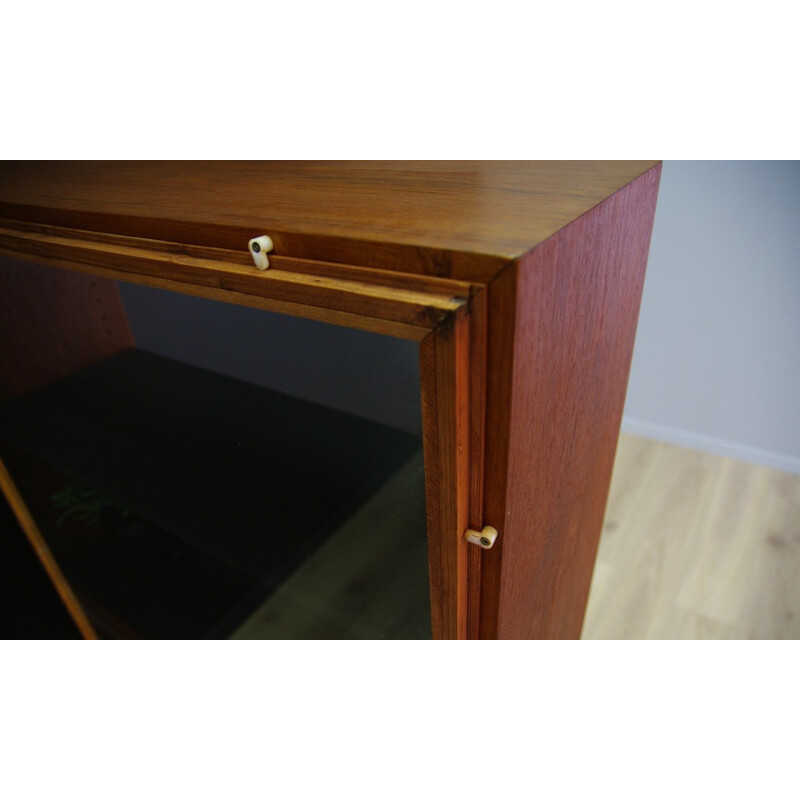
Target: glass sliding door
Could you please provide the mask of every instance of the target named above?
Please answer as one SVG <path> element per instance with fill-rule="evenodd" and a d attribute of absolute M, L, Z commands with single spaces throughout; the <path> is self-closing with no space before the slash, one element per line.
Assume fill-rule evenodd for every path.
<path fill-rule="evenodd" d="M 43 347 L 6 336 L 0 420 L 0 452 L 13 488 L 30 515 L 45 552 L 96 636 L 116 638 L 429 638 L 432 632 L 418 343 L 396 338 L 12 260 L 1 261 L 0 278 L 21 304 L 51 327 L 42 337 L 58 342 L 52 366 L 43 365 Z M 47 307 L 62 297 L 67 284 L 73 305 L 56 313 Z M 98 327 L 85 324 L 87 316 L 97 316 Z"/>

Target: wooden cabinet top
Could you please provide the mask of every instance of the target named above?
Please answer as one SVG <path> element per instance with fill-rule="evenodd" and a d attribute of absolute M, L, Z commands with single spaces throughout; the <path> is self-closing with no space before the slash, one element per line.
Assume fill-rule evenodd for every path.
<path fill-rule="evenodd" d="M 406 161 L 384 162 L 3 162 L 0 168 L 0 220 L 30 223 L 246 252 L 249 238 L 269 233 L 278 255 L 482 282 L 491 278 L 505 264 L 528 251 L 652 167 L 655 161 L 557 162 L 416 162 Z"/>

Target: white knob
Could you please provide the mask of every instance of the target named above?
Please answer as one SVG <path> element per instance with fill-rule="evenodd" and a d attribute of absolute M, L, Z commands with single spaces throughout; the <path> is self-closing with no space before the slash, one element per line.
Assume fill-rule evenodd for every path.
<path fill-rule="evenodd" d="M 493 545 L 498 536 L 498 532 L 493 526 L 485 526 L 482 531 L 478 531 L 471 529 L 467 530 L 464 535 L 466 540 L 471 543 L 479 546 L 484 549 L 490 549 Z"/>
<path fill-rule="evenodd" d="M 267 257 L 267 253 L 273 250 L 273 243 L 270 237 L 266 235 L 263 235 L 249 240 L 248 247 L 252 255 L 256 267 L 260 270 L 266 270 L 269 266 L 269 262 Z"/>

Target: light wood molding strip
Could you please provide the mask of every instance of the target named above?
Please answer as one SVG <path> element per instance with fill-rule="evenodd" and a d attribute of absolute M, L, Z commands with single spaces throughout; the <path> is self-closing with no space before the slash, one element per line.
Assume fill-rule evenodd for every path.
<path fill-rule="evenodd" d="M 0 489 L 8 501 L 20 525 L 58 593 L 81 633 L 87 639 L 98 639 L 97 635 L 45 541 L 35 521 L 1 458 L 0 460 Z"/>
<path fill-rule="evenodd" d="M 393 287 L 445 295 L 468 296 L 480 290 L 485 284 L 461 280 L 414 273 L 397 273 L 397 271 L 282 255 L 270 252 L 270 264 L 284 270 L 375 284 L 387 287 Z M 246 248 L 246 241 L 240 251 L 185 243 L 143 238 L 8 219 L 0 217 L 0 228 L 20 233 L 41 234 L 79 241 L 124 246 L 235 264 L 247 267 L 252 267 L 252 257 Z"/>
<path fill-rule="evenodd" d="M 465 282 L 419 276 L 403 276 L 394 272 L 388 280 L 383 271 L 271 256 L 272 268 L 263 272 L 253 269 L 248 252 L 217 251 L 205 254 L 226 257 L 216 258 L 185 254 L 185 247 L 139 239 L 133 247 L 130 238 L 96 234 L 87 239 L 53 233 L 20 229 L 16 226 L 0 228 L 0 253 L 52 265 L 165 288 L 165 283 L 260 298 L 284 305 L 285 313 L 312 307 L 322 310 L 430 330 L 467 303 L 477 287 Z M 128 239 L 124 245 L 117 242 L 122 238 Z M 414 334 L 405 338 L 422 338 Z"/>

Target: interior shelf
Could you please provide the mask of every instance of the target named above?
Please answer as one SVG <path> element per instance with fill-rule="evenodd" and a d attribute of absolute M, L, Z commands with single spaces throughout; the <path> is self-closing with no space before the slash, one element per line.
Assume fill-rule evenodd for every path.
<path fill-rule="evenodd" d="M 37 502 L 48 540 L 76 592 L 87 591 L 87 611 L 95 601 L 108 613 L 110 627 L 127 624 L 144 636 L 225 635 L 280 585 L 422 448 L 418 437 L 402 431 L 132 348 L 5 404 L 0 422 L 4 458 L 12 458 L 15 475 L 45 469 L 50 478 L 31 482 L 52 491 L 70 480 L 106 493 L 129 512 L 116 534 L 69 536 L 55 524 L 58 516 L 43 495 Z M 151 608 L 133 603 L 130 598 L 149 592 Z M 193 609 L 197 620 L 182 629 L 178 620 Z M 146 542 L 145 556 L 136 544 Z"/>

